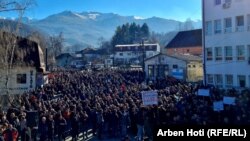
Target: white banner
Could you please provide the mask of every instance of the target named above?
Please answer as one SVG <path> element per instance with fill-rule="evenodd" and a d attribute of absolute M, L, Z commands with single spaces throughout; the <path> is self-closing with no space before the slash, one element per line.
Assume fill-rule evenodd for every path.
<path fill-rule="evenodd" d="M 223 101 L 216 101 L 218 102 L 213 102 L 213 110 L 216 111 L 223 111 L 224 110 L 224 106 Z"/>
<path fill-rule="evenodd" d="M 143 91 L 142 93 L 141 91 L 143 104 L 144 106 L 151 105 L 157 105 L 158 103 L 158 95 L 157 91 Z"/>
<path fill-rule="evenodd" d="M 223 99 L 223 103 L 226 104 L 231 105 L 235 105 L 235 97 L 228 97 L 224 96 Z"/>
<path fill-rule="evenodd" d="M 201 96 L 210 96 L 210 91 L 207 89 L 199 89 L 198 91 L 198 95 Z"/>

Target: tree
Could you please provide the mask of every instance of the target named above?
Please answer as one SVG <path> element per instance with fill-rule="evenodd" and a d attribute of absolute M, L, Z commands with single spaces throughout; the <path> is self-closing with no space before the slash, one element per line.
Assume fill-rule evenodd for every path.
<path fill-rule="evenodd" d="M 144 38 L 149 38 L 149 36 L 150 34 L 148 25 L 145 23 L 144 23 L 141 28 L 141 37 Z"/>
<path fill-rule="evenodd" d="M 135 24 L 137 23 L 130 23 L 132 24 L 127 23 L 120 26 L 118 26 L 113 37 L 112 36 L 111 44 L 113 47 L 118 44 L 131 44 L 140 42 L 142 39 L 146 38 L 148 39 L 150 35 L 149 28 L 147 24 L 145 22 L 142 26 Z"/>
<path fill-rule="evenodd" d="M 49 39 L 48 57 L 48 64 L 49 66 L 53 66 L 55 62 L 55 57 L 61 54 L 63 49 L 64 45 L 63 46 L 64 40 L 63 33 L 61 32 L 60 31 L 59 35 L 55 36 L 51 36 Z"/>

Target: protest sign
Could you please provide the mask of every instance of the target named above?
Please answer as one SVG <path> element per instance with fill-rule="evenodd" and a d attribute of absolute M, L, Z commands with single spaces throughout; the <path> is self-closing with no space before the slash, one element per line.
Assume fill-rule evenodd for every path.
<path fill-rule="evenodd" d="M 157 91 L 143 91 L 142 93 L 141 91 L 143 104 L 144 106 L 151 105 L 157 105 L 158 103 L 158 96 Z"/>
<path fill-rule="evenodd" d="M 223 101 L 215 101 L 217 102 L 213 102 L 213 110 L 216 111 L 223 111 L 224 110 L 224 106 Z"/>
<path fill-rule="evenodd" d="M 198 91 L 198 95 L 201 96 L 210 96 L 210 91 L 207 89 L 199 89 Z"/>
<path fill-rule="evenodd" d="M 235 97 L 230 97 L 224 96 L 223 99 L 223 103 L 229 105 L 235 105 Z"/>

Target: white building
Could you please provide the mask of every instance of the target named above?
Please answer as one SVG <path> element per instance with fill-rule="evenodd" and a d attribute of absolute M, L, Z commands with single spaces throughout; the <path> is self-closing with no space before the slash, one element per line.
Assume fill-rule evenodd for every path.
<path fill-rule="evenodd" d="M 114 63 L 119 64 L 139 64 L 141 63 L 143 58 L 143 54 L 145 55 L 144 58 L 145 59 L 153 56 L 159 54 L 161 49 L 160 48 L 159 44 L 143 44 L 145 45 L 139 44 L 128 44 L 126 45 L 116 45 L 115 48 L 115 53 L 114 57 L 115 61 Z"/>
<path fill-rule="evenodd" d="M 161 54 L 156 55 L 145 60 L 145 66 L 146 78 L 150 80 L 154 80 L 157 78 L 159 79 L 164 78 L 167 76 L 172 76 L 178 79 L 183 80 L 190 82 L 197 82 L 202 80 L 203 76 L 202 58 L 198 56 L 179 54 L 175 54 L 169 55 L 163 54 L 159 53 Z"/>
<path fill-rule="evenodd" d="M 39 44 L 28 39 L 16 36 L 10 33 L 4 32 L 0 32 L 0 46 L 2 50 L 0 50 L 0 55 L 1 53 L 0 60 L 0 94 L 21 94 L 28 91 L 33 90 L 38 87 L 42 86 L 47 80 L 47 75 L 43 75 L 46 73 L 45 70 L 44 56 L 42 50 L 39 45 Z M 6 54 L 4 53 L 8 48 L 10 43 L 15 43 L 15 49 L 13 53 L 14 55 L 12 66 L 11 68 L 7 69 L 6 67 L 6 63 L 3 58 L 4 58 Z"/>
<path fill-rule="evenodd" d="M 232 87 L 239 88 L 250 87 L 250 7 L 250 0 L 203 0 L 203 12 L 205 43 L 205 50 L 206 76 L 206 80 L 207 84 L 212 84 L 224 88 L 228 88 Z"/>

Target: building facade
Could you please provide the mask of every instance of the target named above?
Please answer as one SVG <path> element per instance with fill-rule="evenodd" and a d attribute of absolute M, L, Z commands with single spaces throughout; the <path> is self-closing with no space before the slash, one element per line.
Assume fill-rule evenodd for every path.
<path fill-rule="evenodd" d="M 241 88 L 250 87 L 250 7 L 250 0 L 203 0 L 203 4 L 204 38 L 205 39 L 204 46 L 204 60 L 206 65 L 205 69 L 206 73 L 206 80 L 207 84 L 214 85 L 223 88 L 232 88 L 230 87 Z"/>
<path fill-rule="evenodd" d="M 25 38 L 19 37 L 7 32 L 0 32 L 0 45 L 1 49 L 0 51 L 1 57 L 5 57 L 4 55 L 7 55 L 4 53 L 8 47 L 8 43 L 15 43 L 15 48 L 13 52 L 13 62 L 11 66 L 13 67 L 7 69 L 6 64 L 7 62 L 2 58 L 0 60 L 0 67 L 1 65 L 0 72 L 0 93 L 4 95 L 5 94 L 21 94 L 28 91 L 33 90 L 37 87 L 41 86 L 45 83 L 46 79 L 44 57 L 42 50 L 38 44 Z"/>
<path fill-rule="evenodd" d="M 141 64 L 144 58 L 145 59 L 151 57 L 160 53 L 160 45 L 158 44 L 130 44 L 126 45 L 116 45 L 115 48 L 114 63 L 117 64 Z"/>
<path fill-rule="evenodd" d="M 197 30 L 182 31 L 177 34 L 167 45 L 165 48 L 167 54 L 187 54 L 201 56 L 202 54 L 202 29 L 195 29 Z"/>
<path fill-rule="evenodd" d="M 173 55 L 159 54 L 145 60 L 145 66 L 146 78 L 150 80 L 152 80 L 164 78 L 167 76 L 172 76 L 178 79 L 190 82 L 197 82 L 202 80 L 203 79 L 203 75 L 202 58 L 197 56 L 187 55 L 177 54 Z"/>

